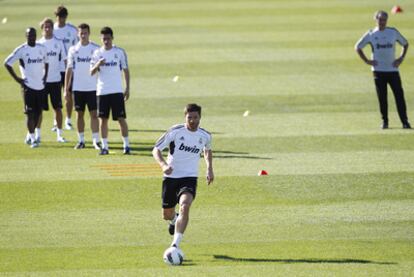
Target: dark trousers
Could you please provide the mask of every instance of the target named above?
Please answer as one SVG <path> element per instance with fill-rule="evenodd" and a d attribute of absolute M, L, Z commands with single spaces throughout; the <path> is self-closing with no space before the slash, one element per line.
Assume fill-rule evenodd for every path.
<path fill-rule="evenodd" d="M 377 95 L 378 97 L 380 109 L 383 121 L 388 122 L 388 112 L 387 89 L 387 85 L 389 84 L 393 92 L 398 112 L 400 119 L 403 124 L 408 122 L 407 114 L 406 109 L 406 104 L 400 76 L 398 72 L 373 72 Z"/>

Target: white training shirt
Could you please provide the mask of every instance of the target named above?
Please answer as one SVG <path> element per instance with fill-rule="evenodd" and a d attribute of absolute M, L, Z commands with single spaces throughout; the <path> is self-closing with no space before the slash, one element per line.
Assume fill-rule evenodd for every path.
<path fill-rule="evenodd" d="M 61 29 L 58 25 L 58 22 L 54 22 L 54 29 L 53 33 L 57 38 L 62 40 L 66 50 L 66 53 L 68 53 L 69 48 L 77 43 L 79 40 L 77 33 L 78 33 L 77 28 L 73 25 L 69 23 L 66 23 L 65 26 L 61 27 Z M 60 71 L 63 72 L 65 71 L 65 65 L 63 61 L 60 66 Z"/>
<path fill-rule="evenodd" d="M 355 46 L 357 49 L 361 49 L 370 43 L 372 50 L 372 59 L 378 62 L 377 66 L 372 66 L 372 71 L 387 72 L 398 72 L 398 68 L 394 67 L 392 64 L 395 60 L 395 47 L 396 41 L 403 46 L 407 45 L 408 41 L 403 37 L 397 29 L 393 28 L 387 27 L 381 32 L 377 26 L 375 29 L 370 30 L 362 36 Z"/>
<path fill-rule="evenodd" d="M 192 132 L 186 128 L 185 124 L 179 124 L 181 125 L 176 125 L 171 128 L 162 136 L 157 140 L 155 147 L 161 151 L 168 147 L 169 147 L 169 152 L 167 160 L 167 163 L 172 166 L 173 170 L 170 175 L 164 175 L 164 177 L 174 178 L 193 177 L 198 177 L 198 164 L 201 153 L 205 150 L 211 150 L 211 134 L 202 128 L 198 128 L 197 131 Z"/>
<path fill-rule="evenodd" d="M 95 51 L 91 62 L 91 68 L 96 64 L 102 59 L 105 59 L 105 63 L 99 67 L 98 73 L 97 90 L 97 95 L 106 95 L 116 93 L 123 93 L 122 70 L 128 68 L 127 56 L 124 49 L 114 46 L 109 50 L 105 50 L 103 46 Z"/>
<path fill-rule="evenodd" d="M 48 63 L 47 50 L 45 46 L 41 44 L 36 43 L 34 47 L 29 46 L 26 42 L 16 48 L 5 60 L 5 64 L 12 66 L 18 59 L 20 63 L 20 67 L 21 77 L 23 79 L 26 86 L 34 90 L 43 90 L 44 86 L 43 79 L 45 71 L 44 72 L 45 63 Z"/>
<path fill-rule="evenodd" d="M 66 51 L 63 44 L 62 40 L 58 39 L 54 37 L 50 39 L 46 39 L 43 37 L 37 42 L 46 46 L 48 59 L 49 67 L 47 79 L 47 83 L 57 82 L 61 82 L 60 67 L 60 63 L 67 59 Z"/>
<path fill-rule="evenodd" d="M 99 48 L 99 45 L 89 41 L 88 45 L 83 46 L 80 41 L 75 45 L 70 47 L 69 50 L 67 63 L 67 67 L 72 69 L 73 73 L 72 90 L 75 91 L 96 91 L 97 83 L 97 74 L 91 75 L 90 72 L 90 64 L 94 51 Z"/>

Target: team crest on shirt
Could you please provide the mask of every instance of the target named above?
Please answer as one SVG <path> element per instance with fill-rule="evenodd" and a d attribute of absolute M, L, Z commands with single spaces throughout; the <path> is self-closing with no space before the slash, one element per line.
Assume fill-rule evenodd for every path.
<path fill-rule="evenodd" d="M 67 34 L 67 37 L 71 37 L 71 33 L 69 31 Z"/>
<path fill-rule="evenodd" d="M 203 141 L 201 137 L 199 140 L 199 144 L 202 145 L 203 143 Z"/>
<path fill-rule="evenodd" d="M 56 44 L 54 44 L 54 48 L 57 49 L 58 49 L 58 45 Z"/>

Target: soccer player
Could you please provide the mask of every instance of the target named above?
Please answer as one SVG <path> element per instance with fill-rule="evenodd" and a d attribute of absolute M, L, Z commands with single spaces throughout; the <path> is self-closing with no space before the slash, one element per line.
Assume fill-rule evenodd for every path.
<path fill-rule="evenodd" d="M 212 160 L 211 139 L 211 134 L 199 126 L 201 115 L 201 107 L 196 104 L 188 104 L 184 110 L 185 118 L 185 124 L 176 125 L 172 127 L 162 136 L 158 140 L 152 152 L 154 159 L 159 163 L 164 175 L 162 186 L 162 204 L 163 218 L 169 221 L 169 233 L 174 236 L 171 246 L 179 248 L 183 235 L 189 221 L 189 211 L 196 194 L 198 170 L 198 162 L 202 151 L 204 153 L 204 157 L 207 167 L 207 184 L 209 185 L 214 179 Z M 162 155 L 162 150 L 168 147 L 170 151 L 166 162 Z M 177 214 L 175 208 L 179 203 L 179 213 Z"/>
<path fill-rule="evenodd" d="M 376 23 L 376 28 L 372 29 L 365 33 L 355 45 L 355 50 L 363 61 L 367 64 L 371 66 L 373 72 L 377 95 L 379 101 L 380 111 L 382 115 L 382 129 L 387 129 L 389 125 L 388 114 L 387 91 L 387 85 L 389 84 L 394 94 L 397 108 L 400 120 L 404 129 L 410 129 L 411 127 L 408 121 L 403 89 L 399 72 L 399 67 L 403 61 L 408 49 L 408 42 L 397 29 L 393 28 L 387 27 L 388 14 L 384 11 L 377 11 L 374 16 Z M 368 59 L 362 50 L 369 43 L 372 50 L 372 59 Z M 395 46 L 397 42 L 402 46 L 402 54 L 395 60 Z"/>
<path fill-rule="evenodd" d="M 118 121 L 120 126 L 123 143 L 123 154 L 130 154 L 128 134 L 128 126 L 126 120 L 126 115 L 125 102 L 129 97 L 129 71 L 128 67 L 127 56 L 124 50 L 112 44 L 113 38 L 113 30 L 109 27 L 103 27 L 100 33 L 103 46 L 96 50 L 93 55 L 91 62 L 91 67 L 90 71 L 91 75 L 98 74 L 97 88 L 98 104 L 98 115 L 100 119 L 100 125 L 102 141 L 102 148 L 99 155 L 105 155 L 109 154 L 108 137 L 108 122 L 110 110 L 112 112 L 112 119 Z M 125 81 L 125 89 L 123 93 L 122 78 L 122 70 Z"/>
<path fill-rule="evenodd" d="M 70 47 L 74 45 L 78 42 L 78 35 L 77 37 L 78 32 L 76 27 L 70 23 L 66 22 L 68 15 L 68 11 L 66 7 L 60 4 L 55 11 L 56 21 L 54 25 L 54 34 L 57 38 L 62 40 L 67 53 Z M 71 118 L 73 107 L 73 101 L 72 97 L 65 97 L 66 114 L 65 125 L 65 129 L 69 130 L 73 129 L 72 125 Z M 61 75 L 61 83 L 64 87 L 65 77 L 65 71 L 66 67 L 65 63 L 61 63 L 60 69 Z"/>
<path fill-rule="evenodd" d="M 63 143 L 67 141 L 63 138 L 62 123 L 63 119 L 62 110 L 61 84 L 60 65 L 61 62 L 67 60 L 66 51 L 62 41 L 56 38 L 53 34 L 53 22 L 50 18 L 46 18 L 40 23 L 43 36 L 38 42 L 46 47 L 49 64 L 49 71 L 46 82 L 45 91 L 44 110 L 49 110 L 48 99 L 48 94 L 50 97 L 51 103 L 54 110 L 55 116 L 54 118 L 57 124 L 57 141 Z M 38 125 L 39 137 L 40 139 L 40 132 L 42 117 L 40 117 Z"/>
<path fill-rule="evenodd" d="M 43 106 L 43 93 L 48 73 L 48 64 L 47 51 L 46 47 L 40 44 L 36 43 L 36 29 L 29 27 L 26 31 L 26 36 L 27 42 L 16 48 L 6 59 L 4 63 L 5 67 L 16 82 L 22 87 L 22 91 L 24 102 L 25 112 L 27 119 L 28 136 L 26 138 L 26 143 L 31 145 L 31 148 L 35 148 L 39 146 L 35 136 L 35 127 L 37 126 Z M 17 61 L 19 61 L 20 67 L 21 77 L 17 76 L 12 66 Z"/>
<path fill-rule="evenodd" d="M 89 40 L 90 28 L 88 24 L 83 23 L 78 26 L 78 34 L 80 41 L 76 45 L 69 48 L 67 67 L 65 77 L 65 97 L 69 97 L 72 98 L 72 92 L 70 88 L 72 87 L 76 113 L 77 111 L 77 122 L 78 136 L 79 140 L 74 149 L 81 149 L 85 148 L 84 130 L 85 126 L 84 115 L 86 104 L 90 114 L 90 124 L 92 132 L 92 138 L 94 149 L 100 149 L 99 134 L 99 123 L 97 115 L 96 83 L 97 81 L 96 75 L 92 76 L 89 73 L 92 55 L 99 46 Z"/>

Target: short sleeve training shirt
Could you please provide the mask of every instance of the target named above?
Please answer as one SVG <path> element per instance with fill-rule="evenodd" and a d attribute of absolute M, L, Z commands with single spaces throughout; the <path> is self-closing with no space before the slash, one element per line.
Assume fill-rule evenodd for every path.
<path fill-rule="evenodd" d="M 397 29 L 388 27 L 381 31 L 377 28 L 370 30 L 364 34 L 356 44 L 356 49 L 361 49 L 367 45 L 367 44 L 371 45 L 372 51 L 372 58 L 378 62 L 377 66 L 372 66 L 372 71 L 385 72 L 397 72 L 399 68 L 397 68 L 392 65 L 395 59 L 395 48 L 396 42 L 404 46 L 408 44 L 408 42 L 400 33 Z"/>
<path fill-rule="evenodd" d="M 79 41 L 76 45 L 69 48 L 67 67 L 72 68 L 73 74 L 72 91 L 96 91 L 97 81 L 96 75 L 90 75 L 90 64 L 94 51 L 100 47 L 96 43 L 91 42 L 87 45 L 83 46 Z"/>
<path fill-rule="evenodd" d="M 45 46 L 41 44 L 37 43 L 32 47 L 25 43 L 16 48 L 5 60 L 5 63 L 11 66 L 19 59 L 19 65 L 21 76 L 24 80 L 26 86 L 34 90 L 43 90 L 44 88 L 43 79 L 45 71 L 45 63 L 48 63 L 47 50 Z"/>
<path fill-rule="evenodd" d="M 173 178 L 194 177 L 198 176 L 199 159 L 203 150 L 211 150 L 211 134 L 202 128 L 198 128 L 197 131 L 191 131 L 186 128 L 185 124 L 179 124 L 181 125 L 176 125 L 169 129 L 164 135 L 160 137 L 155 146 L 157 149 L 162 150 L 168 147 L 169 151 L 167 163 L 172 166 L 173 170 L 172 174 L 163 176 Z"/>
<path fill-rule="evenodd" d="M 92 57 L 91 64 L 91 68 L 100 61 L 98 60 L 104 59 L 105 63 L 99 67 L 97 83 L 97 95 L 106 95 L 116 93 L 123 93 L 123 88 L 122 71 L 128 68 L 128 63 L 127 56 L 124 50 L 119 47 L 114 46 L 109 50 L 105 50 L 103 46 L 95 51 Z"/>

